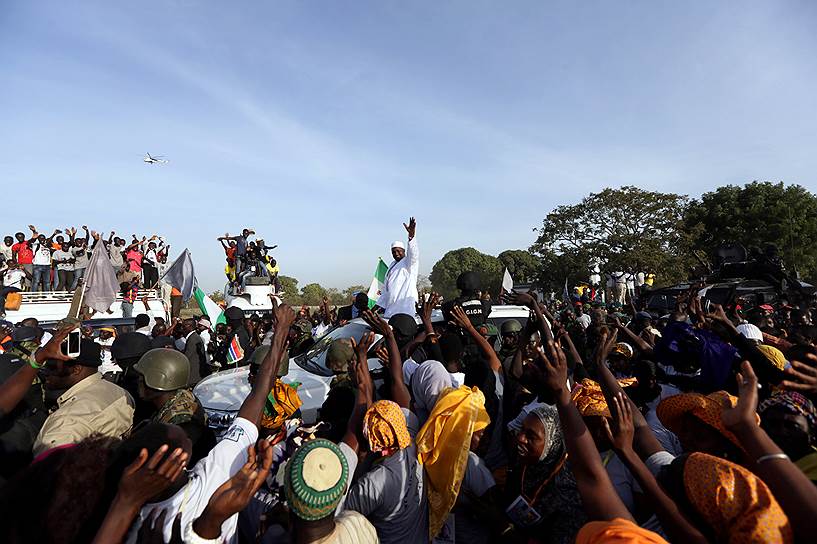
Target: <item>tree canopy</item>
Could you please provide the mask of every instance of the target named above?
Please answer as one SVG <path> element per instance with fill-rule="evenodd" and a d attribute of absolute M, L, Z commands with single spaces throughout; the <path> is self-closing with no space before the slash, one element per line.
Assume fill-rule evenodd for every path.
<path fill-rule="evenodd" d="M 478 272 L 482 279 L 482 291 L 488 291 L 494 296 L 498 295 L 504 267 L 498 258 L 482 253 L 470 247 L 453 250 L 448 252 L 434 265 L 429 277 L 434 290 L 448 298 L 456 297 L 459 292 L 456 286 L 457 277 L 464 272 L 471 271 Z"/>
<path fill-rule="evenodd" d="M 508 269 L 515 282 L 522 283 L 534 281 L 538 278 L 541 268 L 540 260 L 538 259 L 528 251 L 524 250 L 506 250 L 499 254 L 498 257 L 504 267 Z"/>
<path fill-rule="evenodd" d="M 686 228 L 694 235 L 695 246 L 710 255 L 720 243 L 737 242 L 748 248 L 755 246 L 762 249 L 768 244 L 776 245 L 789 271 L 797 270 L 804 278 L 812 280 L 817 279 L 817 247 L 811 241 L 817 239 L 817 197 L 799 185 L 755 181 L 744 186 L 727 185 L 702 195 L 701 199 L 692 203 L 687 211 L 685 219 Z"/>
<path fill-rule="evenodd" d="M 543 284 L 563 284 L 566 278 L 553 276 L 569 266 L 570 274 L 567 278 L 570 282 L 587 278 L 594 263 L 598 264 L 602 272 L 625 271 L 647 271 L 655 273 L 664 281 L 674 281 L 685 277 L 690 263 L 690 237 L 684 229 L 684 213 L 689 201 L 687 196 L 643 190 L 632 186 L 625 186 L 617 189 L 607 188 L 598 193 L 592 193 L 577 204 L 559 206 L 546 216 L 530 251 L 542 259 L 545 264 L 558 265 L 556 269 L 544 267 L 541 277 Z"/>

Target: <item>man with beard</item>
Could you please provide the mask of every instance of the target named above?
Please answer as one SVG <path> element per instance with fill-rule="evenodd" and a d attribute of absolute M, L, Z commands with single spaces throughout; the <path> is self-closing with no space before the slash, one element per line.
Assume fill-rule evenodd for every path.
<path fill-rule="evenodd" d="M 82 339 L 80 343 L 80 354 L 75 358 L 56 359 L 50 358 L 41 363 L 39 370 L 46 398 L 56 402 L 56 409 L 48 416 L 35 441 L 33 449 L 34 456 L 58 446 L 75 443 L 94 434 L 120 438 L 131 426 L 133 421 L 134 402 L 129 393 L 120 387 L 103 379 L 98 369 L 102 361 L 100 345 L 89 339 Z"/>

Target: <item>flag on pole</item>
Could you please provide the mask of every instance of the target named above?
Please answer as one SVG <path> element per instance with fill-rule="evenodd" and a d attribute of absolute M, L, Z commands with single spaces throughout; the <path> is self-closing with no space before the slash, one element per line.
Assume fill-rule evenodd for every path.
<path fill-rule="evenodd" d="M 104 248 L 104 244 L 100 242 L 94 248 L 87 269 L 84 283 L 82 289 L 83 296 L 80 303 L 86 305 L 99 313 L 107 312 L 116 299 L 119 286 L 114 269 L 111 264 L 109 257 Z"/>
<path fill-rule="evenodd" d="M 222 323 L 226 323 L 226 318 L 221 307 L 206 294 L 197 285 L 193 294 L 202 314 L 207 316 L 211 323 L 211 329 L 215 330 L 217 324 Z"/>
<path fill-rule="evenodd" d="M 369 308 L 374 307 L 382 291 L 388 269 L 388 266 L 380 257 L 369 289 L 367 295 L 369 299 Z"/>
<path fill-rule="evenodd" d="M 505 267 L 503 278 L 500 291 L 500 301 L 504 300 L 508 294 L 513 293 L 514 286 L 514 282 L 512 277 L 507 267 Z"/>
<path fill-rule="evenodd" d="M 180 291 L 184 302 L 187 302 L 194 294 L 198 286 L 196 280 L 191 256 L 189 250 L 185 248 L 181 255 L 177 258 L 160 279 Z"/>
<path fill-rule="evenodd" d="M 244 350 L 242 349 L 237 335 L 233 335 L 233 337 L 229 347 L 228 347 L 226 360 L 228 364 L 233 364 L 243 359 L 244 355 Z"/>

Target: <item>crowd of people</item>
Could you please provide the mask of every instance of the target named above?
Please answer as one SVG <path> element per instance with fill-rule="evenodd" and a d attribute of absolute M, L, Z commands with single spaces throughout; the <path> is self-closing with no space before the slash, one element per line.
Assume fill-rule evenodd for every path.
<path fill-rule="evenodd" d="M 39 292 L 56 291 L 74 291 L 83 279 L 90 262 L 91 253 L 98 243 L 102 243 L 116 275 L 121 291 L 129 310 L 136 299 L 139 288 L 153 289 L 159 287 L 159 279 L 166 266 L 170 247 L 163 238 L 156 235 L 139 238 L 134 234 L 129 242 L 112 231 L 107 239 L 95 231 L 89 231 L 88 226 L 82 226 L 83 236 L 78 236 L 77 228 L 56 229 L 49 235 L 39 231 L 34 225 L 29 225 L 30 236 L 18 231 L 14 236 L 4 236 L 0 251 L 0 314 L 5 310 L 5 299 L 8 294 L 23 291 Z M 130 313 L 124 317 L 132 317 Z"/>
<path fill-rule="evenodd" d="M 456 281 L 461 295 L 443 303 L 436 293 L 418 296 L 416 221 L 406 225 L 408 244 L 393 243 L 393 260 L 376 307 L 357 295 L 349 306 L 332 309 L 326 300 L 314 314 L 281 304 L 267 317 L 248 317 L 235 307 L 226 309 L 226 322 L 213 328 L 207 316 L 163 323 L 139 313 L 136 331 L 84 331 L 79 356 L 66 357 L 59 347 L 76 323 L 64 323 L 47 340 L 37 323 L 6 324 L 0 366 L 0 471 L 2 476 L 0 542 L 20 542 L 481 543 L 811 542 L 817 526 L 817 303 L 809 300 L 796 307 L 737 302 L 726 307 L 705 304 L 694 287 L 679 296 L 670 315 L 651 315 L 636 297 L 629 306 L 571 300 L 543 302 L 528 293 L 511 293 L 509 302 L 527 309 L 528 318 L 493 322 L 478 270 L 466 272 Z M 334 375 L 316 421 L 303 421 L 298 384 L 287 381 L 288 361 L 322 340 L 330 328 L 359 317 L 366 326 L 355 337 L 335 337 L 325 348 L 325 367 Z M 226 430 L 216 437 L 190 387 L 210 371 L 231 366 L 248 366 L 250 392 Z M 375 357 L 383 370 L 369 371 Z"/>
<path fill-rule="evenodd" d="M 236 289 L 243 289 L 246 285 L 246 278 L 251 276 L 264 277 L 270 278 L 277 291 L 281 291 L 278 276 L 279 268 L 275 259 L 268 253 L 278 246 L 267 246 L 264 240 L 260 238 L 249 240 L 256 232 L 245 227 L 240 235 L 232 236 L 228 234 L 217 238 L 225 252 L 226 263 L 225 268 L 225 274 L 232 287 Z"/>

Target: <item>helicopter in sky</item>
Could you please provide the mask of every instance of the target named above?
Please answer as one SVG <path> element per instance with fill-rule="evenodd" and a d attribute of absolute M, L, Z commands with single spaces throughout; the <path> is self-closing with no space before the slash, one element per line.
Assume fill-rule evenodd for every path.
<path fill-rule="evenodd" d="M 143 162 L 144 162 L 148 164 L 163 164 L 168 162 L 169 161 L 165 159 L 164 160 L 162 156 L 158 156 L 154 157 L 152 156 L 148 153 L 147 152 L 143 160 Z"/>

